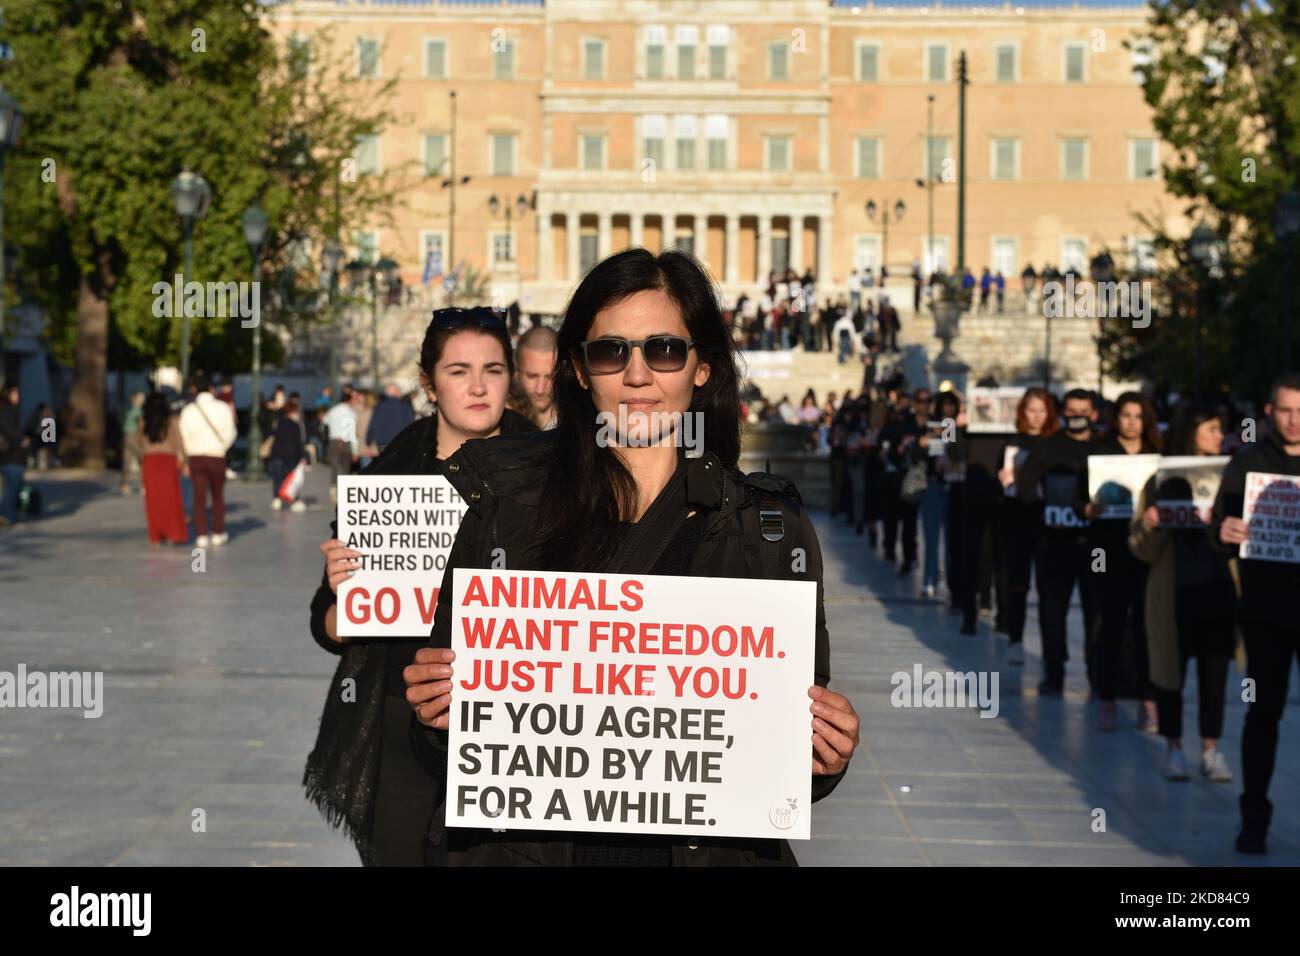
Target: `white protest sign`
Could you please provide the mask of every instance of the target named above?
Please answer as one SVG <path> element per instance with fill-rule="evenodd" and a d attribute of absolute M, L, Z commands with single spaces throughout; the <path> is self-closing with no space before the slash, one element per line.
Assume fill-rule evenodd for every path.
<path fill-rule="evenodd" d="M 809 690 L 813 683 L 817 586 L 814 582 L 637 575 L 496 571 L 456 568 L 453 583 L 452 647 L 456 654 L 450 721 L 446 825 L 485 828 L 809 839 L 812 745 Z"/>
<path fill-rule="evenodd" d="M 338 586 L 337 632 L 343 637 L 408 637 L 430 633 L 445 563 L 466 508 L 463 500 L 444 476 L 357 476 L 338 477 L 338 540 L 363 554 L 359 571 Z"/>
<path fill-rule="evenodd" d="M 1159 516 L 1159 526 L 1163 528 L 1202 528 L 1210 524 L 1210 515 L 1225 465 L 1230 460 L 1228 456 L 1166 456 L 1161 458 L 1155 477 L 1155 503 Z"/>
<path fill-rule="evenodd" d="M 1300 478 L 1279 474 L 1249 472 L 1246 477 L 1243 519 L 1248 527 L 1248 538 L 1239 546 L 1239 558 L 1292 563 L 1300 563 Z"/>
<path fill-rule="evenodd" d="M 1026 390 L 1025 386 L 1009 386 L 989 387 L 973 386 L 968 391 L 968 415 L 967 432 L 972 433 L 1016 432 L 1016 412 L 1018 405 Z"/>
<path fill-rule="evenodd" d="M 1089 500 L 1097 507 L 1095 517 L 1099 519 L 1132 519 L 1134 508 L 1143 488 L 1159 466 L 1161 456 L 1157 454 L 1144 454 L 1134 455 L 1119 454 L 1115 455 L 1088 455 Z"/>

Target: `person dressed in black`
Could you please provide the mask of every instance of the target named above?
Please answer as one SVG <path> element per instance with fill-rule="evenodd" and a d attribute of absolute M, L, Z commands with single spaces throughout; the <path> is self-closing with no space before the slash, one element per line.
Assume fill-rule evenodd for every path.
<path fill-rule="evenodd" d="M 1248 708 L 1242 740 L 1243 793 L 1240 799 L 1242 826 L 1236 842 L 1238 852 L 1264 854 L 1273 807 L 1267 796 L 1275 764 L 1279 725 L 1285 704 L 1291 670 L 1300 657 L 1300 615 L 1297 611 L 1300 588 L 1300 570 L 1295 563 L 1239 557 L 1241 592 L 1237 615 L 1244 639 L 1255 696 Z M 1274 383 L 1266 410 L 1272 424 L 1268 435 L 1243 450 L 1226 466 L 1213 509 L 1210 534 L 1211 545 L 1223 555 L 1234 556 L 1256 530 L 1243 519 L 1247 475 L 1252 472 L 1300 477 L 1300 374 L 1287 373 Z"/>
<path fill-rule="evenodd" d="M 817 582 L 814 685 L 808 689 L 814 718 L 809 750 L 813 801 L 826 797 L 842 777 L 859 738 L 858 718 L 847 698 L 827 689 L 830 667 L 817 537 L 791 483 L 770 475 L 747 478 L 736 470 L 740 444 L 738 379 L 732 348 L 708 276 L 692 257 L 673 250 L 657 255 L 631 248 L 594 266 L 573 294 L 559 335 L 555 387 L 559 424 L 550 432 L 467 443 L 447 464 L 450 479 L 469 504 L 446 569 L 491 567 L 493 551 L 504 550 L 511 569 L 793 579 Z M 446 801 L 438 799 L 427 859 L 431 865 L 720 865 L 794 864 L 786 840 L 550 832 L 446 827 Z M 454 705 L 451 589 L 440 591 L 431 642 L 404 673 L 416 719 L 412 739 L 425 768 L 445 780 L 450 709 Z M 673 436 L 653 443 L 636 439 L 636 428 L 652 424 L 652 412 L 701 414 L 701 457 L 686 457 Z M 615 416 L 626 413 L 629 429 L 611 442 L 598 440 L 601 413 Z M 758 509 L 781 514 L 781 539 L 764 538 L 758 524 Z M 789 548 L 798 546 L 806 551 L 807 567 L 792 571 Z"/>
<path fill-rule="evenodd" d="M 1150 687 L 1144 605 L 1147 565 L 1135 557 L 1127 546 L 1130 518 L 1094 519 L 1091 528 L 1092 547 L 1102 549 L 1107 562 L 1104 573 L 1095 575 L 1094 587 L 1101 623 L 1096 686 L 1100 702 L 1097 726 L 1104 731 L 1115 731 L 1118 726 L 1116 698 L 1119 691 L 1121 666 L 1121 651 L 1126 633 L 1131 629 L 1134 634 L 1136 689 L 1139 699 L 1137 719 L 1139 731 L 1155 732 L 1157 723 L 1154 690 Z M 1112 404 L 1110 429 L 1098 443 L 1098 455 L 1158 454 L 1160 450 L 1160 438 L 1153 407 L 1145 396 L 1137 392 L 1125 392 Z M 1089 504 L 1089 514 L 1095 514 L 1095 507 Z"/>
<path fill-rule="evenodd" d="M 1027 602 L 1038 532 L 1038 518 L 1017 494 L 1023 466 L 1030 452 L 1039 441 L 1056 433 L 1059 427 L 1056 402 L 1051 393 L 1041 388 L 1028 388 L 1018 402 L 1015 425 L 1017 434 L 1004 445 L 1000 457 L 1001 466 L 997 477 L 1005 493 L 995 513 L 996 531 L 1005 577 L 1005 607 L 1002 618 L 1008 635 L 1007 663 L 1014 665 L 1024 665 L 1023 637 L 1027 613 Z"/>
<path fill-rule="evenodd" d="M 917 525 L 919 506 L 924 487 L 904 495 L 904 478 L 914 465 L 924 466 L 923 457 L 926 451 L 917 444 L 930 416 L 932 398 L 929 389 L 919 387 L 911 400 L 903 393 L 882 428 L 879 438 L 883 467 L 882 483 L 883 499 L 883 555 L 892 564 L 896 559 L 896 549 L 901 527 L 903 560 L 899 570 L 900 576 L 915 570 L 917 560 Z"/>
<path fill-rule="evenodd" d="M 1071 596 L 1077 583 L 1084 612 L 1086 636 L 1094 613 L 1093 581 L 1086 512 L 1088 499 L 1087 457 L 1098 452 L 1091 426 L 1097 415 L 1093 394 L 1080 388 L 1066 392 L 1063 405 L 1064 430 L 1038 442 L 1029 452 L 1016 485 L 1021 502 L 1032 512 L 1037 530 L 1035 559 L 1044 673 L 1038 689 L 1041 696 L 1062 696 L 1067 651 L 1067 620 Z"/>
<path fill-rule="evenodd" d="M 348 640 L 338 635 L 336 589 L 359 565 L 361 554 L 333 537 L 320 545 L 326 561 L 323 579 L 311 604 L 311 632 L 320 647 L 341 656 L 326 702 L 315 747 L 308 759 L 304 780 L 308 796 L 333 825 L 343 825 L 367 865 L 422 865 L 436 784 L 414 759 L 410 741 L 410 711 L 401 674 L 428 637 L 423 633 L 396 640 Z M 402 429 L 362 475 L 445 475 L 446 460 L 468 439 L 537 431 L 530 420 L 505 408 L 507 389 L 513 373 L 513 359 L 503 317 L 489 308 L 437 310 L 426 332 L 420 354 L 420 383 L 437 412 Z M 344 699 L 345 680 L 353 680 L 351 702 Z"/>

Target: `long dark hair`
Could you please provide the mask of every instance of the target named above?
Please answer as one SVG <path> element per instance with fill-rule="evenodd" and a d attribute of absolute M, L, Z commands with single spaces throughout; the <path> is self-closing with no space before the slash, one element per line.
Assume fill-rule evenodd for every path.
<path fill-rule="evenodd" d="M 142 411 L 142 425 L 143 431 L 149 441 L 157 444 L 165 440 L 167 434 L 171 413 L 170 404 L 166 396 L 158 391 L 151 391 L 145 399 Z"/>
<path fill-rule="evenodd" d="M 1160 451 L 1161 441 L 1154 408 L 1150 399 L 1142 393 L 1134 391 L 1122 393 L 1111 406 L 1110 422 L 1106 437 L 1118 443 L 1119 437 L 1118 421 L 1123 408 L 1126 404 L 1137 404 L 1140 408 L 1143 420 L 1141 439 L 1141 452 L 1146 453 L 1154 453 Z"/>
<path fill-rule="evenodd" d="M 655 255 L 640 247 L 615 254 L 596 265 L 574 291 L 559 332 L 553 389 L 557 414 L 554 463 L 543 500 L 540 529 L 546 566 L 584 570 L 599 567 L 613 551 L 612 535 L 600 532 L 629 515 L 638 501 L 635 481 L 612 448 L 597 445 L 598 413 L 590 392 L 581 386 L 574 363 L 582 361 L 581 348 L 599 312 L 641 291 L 663 291 L 679 307 L 700 363 L 710 366 L 708 382 L 694 390 L 688 412 L 702 414 L 702 451 L 716 454 L 724 466 L 736 467 L 740 451 L 740 417 L 739 380 L 732 347 L 711 280 L 693 257 L 674 250 Z"/>
<path fill-rule="evenodd" d="M 1206 422 L 1218 418 L 1217 410 L 1206 404 L 1191 402 L 1185 402 L 1177 407 L 1171 417 L 1164 444 L 1164 454 L 1176 456 L 1191 456 L 1199 454 L 1196 448 L 1196 433 L 1200 426 Z"/>

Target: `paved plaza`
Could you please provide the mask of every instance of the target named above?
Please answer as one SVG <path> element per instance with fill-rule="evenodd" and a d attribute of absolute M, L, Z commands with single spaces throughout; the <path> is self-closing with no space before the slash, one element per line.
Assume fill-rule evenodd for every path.
<path fill-rule="evenodd" d="M 71 473 L 38 478 L 50 513 L 38 521 L 0 532 L 0 669 L 104 671 L 103 717 L 86 720 L 78 710 L 0 710 L 0 864 L 131 865 L 357 865 L 356 852 L 305 800 L 300 782 L 335 659 L 318 649 L 308 633 L 308 604 L 322 569 L 317 545 L 328 533 L 327 475 L 319 467 L 309 476 L 307 513 L 271 512 L 267 485 L 228 484 L 228 547 L 208 550 L 204 573 L 192 571 L 190 549 L 149 549 L 140 497 L 119 497 L 114 476 Z M 820 514 L 834 687 L 851 698 L 863 720 L 862 742 L 844 783 L 814 813 L 812 842 L 794 847 L 804 865 L 1300 865 L 1300 680 L 1293 679 L 1272 795 L 1277 810 L 1267 858 L 1243 858 L 1232 852 L 1239 784 L 1167 783 L 1160 775 L 1164 741 L 1135 730 L 1133 705 L 1124 702 L 1119 733 L 1099 734 L 1082 669 L 1080 615 L 1072 615 L 1070 670 L 1064 699 L 1038 699 L 1039 641 L 1032 603 L 1025 667 L 1005 665 L 1006 642 L 981 619 L 978 637 L 961 636 L 946 606 L 919 599 L 916 574 L 903 579 L 867 552 L 866 539 Z M 892 673 L 922 671 L 997 671 L 1000 713 L 988 720 L 973 709 L 896 708 L 891 705 Z M 1230 673 L 1224 751 L 1238 776 L 1243 713 L 1236 670 Z M 1186 692 L 1187 751 L 1197 753 L 1194 675 Z M 195 833 L 191 822 L 201 808 L 207 829 Z"/>

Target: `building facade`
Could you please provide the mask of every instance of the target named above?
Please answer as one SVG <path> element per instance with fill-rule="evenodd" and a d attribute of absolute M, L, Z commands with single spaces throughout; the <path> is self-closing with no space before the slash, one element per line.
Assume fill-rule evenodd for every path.
<path fill-rule="evenodd" d="M 419 283 L 427 262 L 475 264 L 528 310 L 557 311 L 581 275 L 602 257 L 630 245 L 688 248 L 706 263 L 729 296 L 758 286 L 774 268 L 812 269 L 820 281 L 838 287 L 856 267 L 906 274 L 914 263 L 950 269 L 957 263 L 958 74 L 964 53 L 967 83 L 965 265 L 1018 276 L 1025 265 L 1081 268 L 1101 248 L 1137 264 L 1150 254 L 1136 214 L 1178 218 L 1159 178 L 1160 148 L 1134 70 L 1149 53 L 1137 42 L 1148 12 L 1137 0 L 1071 4 L 1054 0 L 985 6 L 802 0 L 294 0 L 267 9 L 270 28 L 286 42 L 333 44 L 362 77 L 396 78 L 398 123 L 356 148 L 357 170 L 396 167 L 402 199 L 390 228 L 356 227 L 346 238 L 353 252 L 387 254 L 402 264 L 404 280 Z"/>

